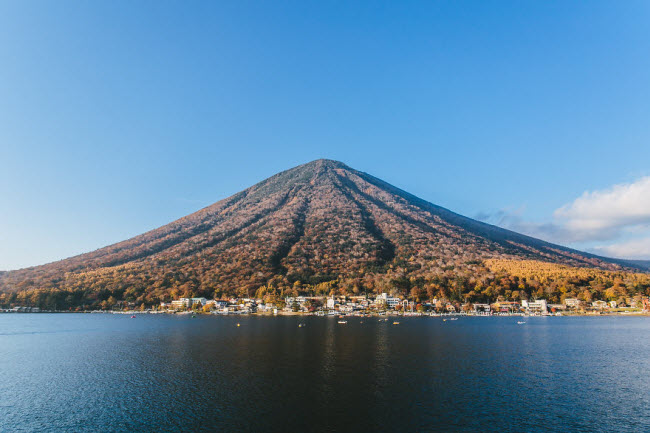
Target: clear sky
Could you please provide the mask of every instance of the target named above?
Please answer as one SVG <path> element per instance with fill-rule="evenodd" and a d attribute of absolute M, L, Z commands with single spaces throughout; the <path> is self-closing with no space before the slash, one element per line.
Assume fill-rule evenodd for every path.
<path fill-rule="evenodd" d="M 36 1 L 0 1 L 0 271 L 40 264 L 91 250 L 140 234 L 226 197 L 281 170 L 322 157 L 339 160 L 451 210 L 563 244 L 618 257 L 650 258 L 650 73 L 650 2 L 644 1 L 460 1 L 400 2 L 298 1 L 292 2 Z"/>

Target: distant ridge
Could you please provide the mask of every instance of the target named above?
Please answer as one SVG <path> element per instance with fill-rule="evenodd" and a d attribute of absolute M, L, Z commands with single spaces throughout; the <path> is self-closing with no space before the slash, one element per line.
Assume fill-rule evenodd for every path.
<path fill-rule="evenodd" d="M 329 281 L 347 282 L 353 288 L 365 284 L 376 289 L 398 278 L 428 278 L 449 273 L 470 274 L 476 265 L 487 259 L 536 260 L 577 267 L 593 267 L 608 270 L 628 268 L 650 269 L 649 262 L 608 259 L 546 242 L 465 217 L 416 197 L 373 176 L 353 169 L 338 161 L 320 159 L 277 174 L 245 190 L 178 220 L 128 240 L 88 253 L 45 265 L 0 274 L 0 292 L 36 289 L 102 291 L 125 293 L 132 289 L 134 298 L 161 299 L 185 293 L 249 294 L 266 285 L 284 286 L 325 283 Z"/>

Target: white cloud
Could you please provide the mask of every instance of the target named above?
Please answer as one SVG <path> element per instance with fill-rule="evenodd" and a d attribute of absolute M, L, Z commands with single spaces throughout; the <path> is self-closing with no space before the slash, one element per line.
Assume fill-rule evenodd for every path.
<path fill-rule="evenodd" d="M 631 183 L 619 184 L 603 190 L 587 191 L 573 201 L 561 207 L 554 212 L 552 221 L 542 223 L 527 221 L 522 217 L 522 209 L 506 209 L 491 213 L 482 213 L 476 218 L 502 227 L 555 243 L 572 246 L 579 249 L 586 248 L 598 254 L 622 258 L 639 259 L 650 258 L 650 238 L 646 236 L 650 230 L 650 175 Z M 594 242 L 612 241 L 612 244 L 593 246 Z"/>
<path fill-rule="evenodd" d="M 579 239 L 594 240 L 606 239 L 616 237 L 620 231 L 650 224 L 650 175 L 632 183 L 616 185 L 606 190 L 587 192 L 572 202 L 556 210 L 554 216 L 556 220 Z"/>
<path fill-rule="evenodd" d="M 601 255 L 618 258 L 635 259 L 646 259 L 650 258 L 650 237 L 647 238 L 637 239 L 624 242 L 607 245 L 598 246 L 593 248 L 594 252 Z"/>

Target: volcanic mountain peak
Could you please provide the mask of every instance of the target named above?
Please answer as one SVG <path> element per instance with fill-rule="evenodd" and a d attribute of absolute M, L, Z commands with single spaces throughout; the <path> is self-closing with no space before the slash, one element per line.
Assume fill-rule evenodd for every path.
<path fill-rule="evenodd" d="M 450 272 L 467 273 L 476 265 L 487 259 L 499 258 L 540 260 L 575 266 L 593 266 L 617 270 L 621 265 L 610 260 L 558 246 L 467 218 L 413 196 L 368 174 L 355 170 L 338 161 L 319 159 L 277 174 L 243 191 L 169 224 L 136 237 L 89 253 L 46 265 L 10 272 L 0 277 L 0 289 L 15 290 L 35 288 L 109 290 L 136 288 L 163 296 L 171 291 L 245 293 L 266 285 L 315 284 L 330 281 L 373 281 L 374 287 L 399 278 L 428 278 Z"/>

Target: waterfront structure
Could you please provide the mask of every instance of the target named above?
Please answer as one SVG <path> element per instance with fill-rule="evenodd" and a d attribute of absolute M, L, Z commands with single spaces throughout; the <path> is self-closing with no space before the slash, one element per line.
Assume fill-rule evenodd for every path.
<path fill-rule="evenodd" d="M 478 314 L 487 315 L 491 314 L 491 307 L 489 304 L 475 303 L 473 306 L 474 313 Z"/>
<path fill-rule="evenodd" d="M 519 311 L 521 306 L 519 303 L 515 302 L 504 301 L 500 301 L 491 305 L 491 308 L 498 313 L 509 314 Z"/>
<path fill-rule="evenodd" d="M 548 308 L 546 300 L 540 299 L 541 300 L 532 301 L 522 300 L 522 308 L 524 308 L 527 313 L 535 314 L 539 313 L 540 314 L 545 314 L 548 312 Z"/>
<path fill-rule="evenodd" d="M 386 293 L 382 293 L 376 297 L 375 302 L 377 304 L 384 304 L 389 308 L 393 309 L 403 301 L 399 298 L 390 296 Z"/>
<path fill-rule="evenodd" d="M 604 301 L 600 300 L 592 302 L 592 307 L 596 309 L 604 309 L 608 308 L 608 303 Z"/>
<path fill-rule="evenodd" d="M 581 306 L 583 302 L 576 298 L 566 298 L 564 302 L 564 305 L 569 308 L 577 308 Z"/>
<path fill-rule="evenodd" d="M 191 308 L 196 305 L 205 306 L 208 302 L 207 298 L 200 297 L 198 298 L 181 298 L 178 300 L 173 300 L 171 303 L 171 307 L 175 309 L 186 308 Z M 163 303 L 160 304 L 163 306 Z"/>

